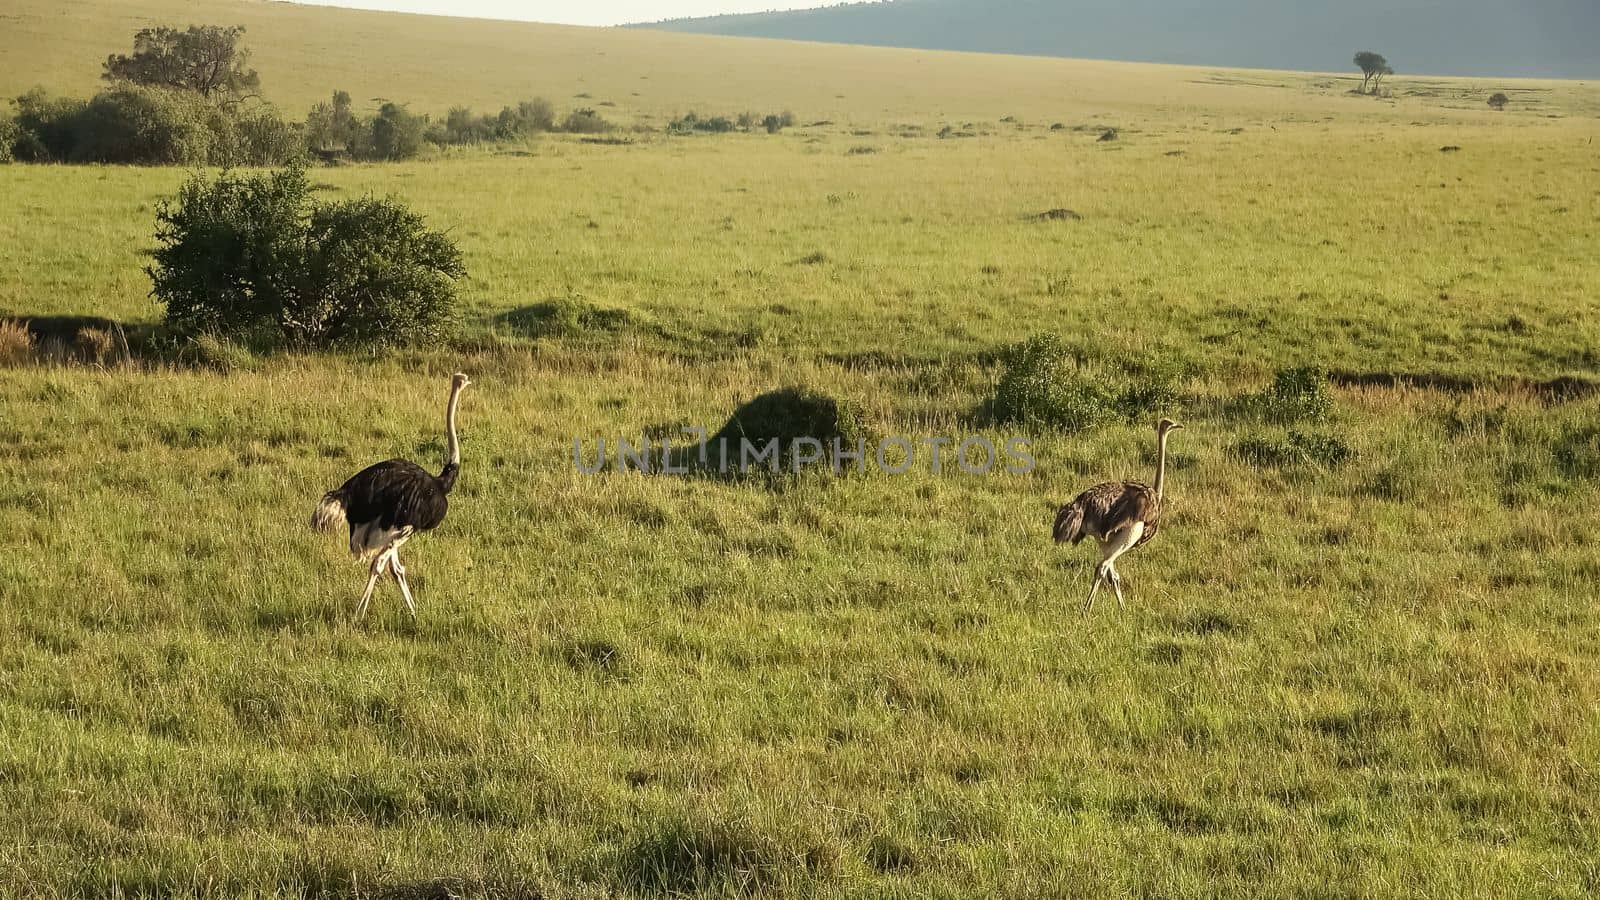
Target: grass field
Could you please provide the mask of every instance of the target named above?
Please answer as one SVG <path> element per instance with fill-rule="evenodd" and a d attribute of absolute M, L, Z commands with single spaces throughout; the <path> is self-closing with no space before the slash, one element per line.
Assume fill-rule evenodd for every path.
<path fill-rule="evenodd" d="M 0 895 L 24 897 L 1173 896 L 1593 896 L 1600 887 L 1600 521 L 1600 322 L 1596 316 L 1600 88 L 1589 84 L 1395 79 L 1391 101 L 1354 98 L 1336 77 L 1020 59 L 471 23 L 261 4 L 24 4 L 0 22 L 0 87 L 91 91 L 96 64 L 142 22 L 244 22 L 270 99 L 300 109 L 335 87 L 412 99 L 421 111 L 587 93 L 621 121 L 650 126 L 678 113 L 792 108 L 807 126 L 770 136 L 672 138 L 646 130 L 613 147 L 562 137 L 409 163 L 314 170 L 325 196 L 397 195 L 458 238 L 469 266 L 460 339 L 448 346 L 382 355 L 236 357 L 217 365 L 0 366 Z M 754 483 L 576 471 L 571 444 L 721 424 L 740 400 L 795 383 L 859 400 L 886 434 L 1009 437 L 983 414 L 1005 345 L 1053 330 L 1093 374 L 1129 379 L 1156 363 L 1185 369 L 1163 533 L 1124 563 L 1131 604 L 1081 612 L 1092 550 L 1049 543 L 1053 507 L 1099 479 L 1150 476 L 1154 438 L 1146 422 L 1034 436 L 1032 475 L 876 474 Z M 156 203 L 186 176 L 178 170 L 0 165 L 0 319 L 112 318 L 139 332 L 160 320 L 143 272 Z M 411 625 L 387 584 L 366 623 L 349 622 L 366 571 L 304 522 L 318 496 L 367 463 L 399 454 L 436 467 L 448 374 L 460 368 L 474 376 L 462 410 L 465 470 L 446 525 L 407 546 L 421 620 Z M 1281 368 L 1308 363 L 1337 372 L 1329 418 L 1287 426 L 1260 421 L 1247 401 Z M 602 327 L 533 336 L 525 312 L 552 300 L 613 311 Z M 1294 452 L 1290 430 L 1340 437 L 1354 453 L 1343 465 Z M 1489 87 L 1522 98 L 1511 113 L 1479 109 Z M 379 45 L 393 69 L 363 75 Z"/>

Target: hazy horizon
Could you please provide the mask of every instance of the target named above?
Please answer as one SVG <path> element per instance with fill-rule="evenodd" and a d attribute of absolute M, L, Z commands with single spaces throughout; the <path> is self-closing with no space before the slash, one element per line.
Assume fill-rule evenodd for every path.
<path fill-rule="evenodd" d="M 801 0 L 670 0 L 661 3 L 648 0 L 548 0 L 540 2 L 512 2 L 508 0 L 463 0 L 454 4 L 437 0 L 290 0 L 298 4 L 433 15 L 604 27 L 654 22 L 669 19 L 817 8 L 828 4 Z"/>

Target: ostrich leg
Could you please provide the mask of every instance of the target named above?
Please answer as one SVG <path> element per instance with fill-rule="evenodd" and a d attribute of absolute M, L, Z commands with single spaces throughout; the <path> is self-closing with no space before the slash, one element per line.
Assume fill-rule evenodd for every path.
<path fill-rule="evenodd" d="M 358 621 L 362 620 L 366 614 L 377 583 L 385 571 L 391 552 L 387 547 L 375 557 L 371 565 L 369 581 L 362 598 L 357 608 L 356 617 Z"/>
<path fill-rule="evenodd" d="M 406 577 L 406 570 L 400 562 L 397 551 L 392 556 L 391 569 L 395 576 L 408 610 L 413 621 L 416 622 L 417 616 L 412 595 Z"/>
<path fill-rule="evenodd" d="M 1116 595 L 1120 609 L 1125 609 L 1124 599 L 1119 576 L 1114 567 L 1115 561 L 1136 543 L 1143 530 L 1143 523 L 1137 521 L 1131 525 L 1112 533 L 1100 544 L 1102 559 L 1095 569 L 1095 577 L 1085 607 L 1085 612 L 1091 611 L 1098 590 L 1102 583 L 1109 583 Z"/>
<path fill-rule="evenodd" d="M 1102 554 L 1102 560 L 1095 568 L 1092 584 L 1084 608 L 1086 612 L 1092 611 L 1097 592 L 1102 584 L 1108 579 L 1107 570 L 1107 561 L 1110 551 L 1110 541 L 1099 543 Z"/>

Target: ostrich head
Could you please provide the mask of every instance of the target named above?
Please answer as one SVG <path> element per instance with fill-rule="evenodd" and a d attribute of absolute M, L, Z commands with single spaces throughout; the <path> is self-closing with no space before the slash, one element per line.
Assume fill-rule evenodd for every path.
<path fill-rule="evenodd" d="M 1158 423 L 1156 427 L 1158 435 L 1163 437 L 1172 431 L 1182 429 L 1184 426 L 1168 418 L 1162 418 Z"/>
<path fill-rule="evenodd" d="M 452 386 L 453 390 L 459 391 L 472 384 L 472 383 L 466 374 L 458 372 L 452 377 Z"/>

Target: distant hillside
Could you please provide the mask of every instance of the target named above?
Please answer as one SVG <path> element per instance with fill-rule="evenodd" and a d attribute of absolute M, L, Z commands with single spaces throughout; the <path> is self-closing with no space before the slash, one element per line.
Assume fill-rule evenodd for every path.
<path fill-rule="evenodd" d="M 899 0 L 895 2 L 856 3 L 818 9 L 676 20 L 639 26 L 685 32 L 903 47 L 1260 68 L 1336 71 L 1348 68 L 1354 51 L 1367 48 L 1384 53 L 1399 72 L 1417 74 L 1586 78 L 1600 75 L 1600 0 L 1340 0 Z"/>

